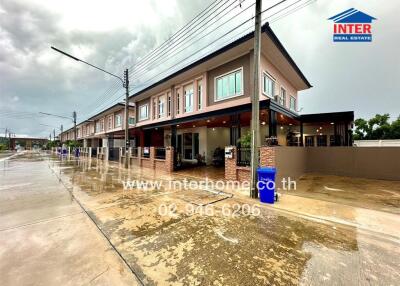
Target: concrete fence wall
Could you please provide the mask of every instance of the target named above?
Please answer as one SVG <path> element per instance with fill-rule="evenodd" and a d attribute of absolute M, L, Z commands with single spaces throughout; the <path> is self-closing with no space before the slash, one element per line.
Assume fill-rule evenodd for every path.
<path fill-rule="evenodd" d="M 298 177 L 307 172 L 335 175 L 375 179 L 400 180 L 400 148 L 392 147 L 367 147 L 363 148 L 347 147 L 276 147 L 276 165 L 278 173 L 278 179 L 284 177 Z"/>
<path fill-rule="evenodd" d="M 142 147 L 137 147 L 137 154 L 133 155 L 130 150 L 128 155 L 129 159 L 129 164 L 132 168 L 136 166 L 168 172 L 173 172 L 174 168 L 173 164 L 174 156 L 174 151 L 173 147 L 165 147 L 165 159 L 157 159 L 156 156 L 155 147 L 150 147 L 150 152 L 148 158 L 142 156 Z"/>

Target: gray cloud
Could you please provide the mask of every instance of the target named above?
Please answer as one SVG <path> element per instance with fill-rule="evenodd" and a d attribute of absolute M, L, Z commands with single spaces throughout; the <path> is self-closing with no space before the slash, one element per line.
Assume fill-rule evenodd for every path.
<path fill-rule="evenodd" d="M 202 8 L 208 5 L 211 1 L 191 1 L 189 6 L 187 1 L 178 1 L 177 9 L 174 16 L 162 18 L 157 26 L 151 27 L 140 25 L 133 30 L 123 29 L 118 29 L 99 32 L 80 30 L 65 31 L 59 24 L 59 15 L 43 7 L 38 6 L 28 1 L 11 1 L 7 0 L 0 3 L 1 10 L 5 11 L 0 18 L 0 98 L 0 128 L 10 127 L 15 133 L 39 136 L 48 136 L 52 128 L 42 126 L 37 124 L 48 124 L 55 125 L 64 124 L 64 129 L 72 124 L 69 120 L 37 116 L 40 111 L 70 116 L 73 110 L 79 108 L 78 119 L 85 119 L 94 109 L 93 103 L 100 98 L 99 102 L 103 108 L 110 102 L 115 101 L 122 92 L 118 92 L 110 100 L 110 94 L 104 98 L 104 92 L 117 85 L 114 80 L 85 66 L 73 65 L 65 67 L 49 48 L 51 44 L 70 52 L 75 47 L 90 48 L 94 52 L 84 59 L 120 75 L 123 69 L 130 66 L 169 37 L 176 30 L 195 15 Z M 152 1 L 152 6 L 156 12 L 159 7 L 156 1 Z M 21 115 L 21 111 L 31 113 Z M 13 117 L 8 116 L 11 111 Z"/>
<path fill-rule="evenodd" d="M 97 102 L 102 108 L 123 94 L 121 90 L 111 98 L 111 92 L 105 96 L 104 92 L 117 85 L 113 79 L 84 66 L 73 63 L 56 55 L 49 49 L 50 45 L 58 46 L 67 51 L 73 51 L 80 47 L 79 51 L 90 50 L 85 59 L 116 73 L 120 73 L 123 69 L 132 65 L 165 40 L 208 5 L 211 1 L 197 1 L 177 0 L 176 9 L 172 15 L 161 18 L 157 25 L 149 26 L 139 24 L 133 28 L 121 28 L 104 31 L 89 31 L 82 29 L 65 30 L 60 23 L 60 15 L 46 8 L 28 1 L 3 0 L 0 4 L 0 25 L 0 112 L 32 112 L 25 119 L 9 118 L 0 114 L 0 128 L 9 127 L 16 133 L 47 137 L 51 129 L 37 124 L 46 124 L 70 126 L 71 121 L 38 117 L 39 111 L 68 115 L 77 107 L 79 119 L 85 119 L 94 109 L 92 103 Z M 397 54 L 400 32 L 396 13 L 397 1 L 386 1 L 384 6 L 380 0 L 362 1 L 338 1 L 318 0 L 317 2 L 272 24 L 272 28 L 313 85 L 312 89 L 300 93 L 300 103 L 304 108 L 304 113 L 346 110 L 356 110 L 356 116 L 368 116 L 378 113 L 389 112 L 395 117 L 399 112 L 400 100 L 398 94 L 400 86 L 400 58 Z M 362 10 L 378 18 L 374 25 L 374 42 L 369 44 L 361 43 L 347 43 L 335 44 L 331 42 L 332 27 L 327 18 L 351 7 Z M 158 0 L 150 0 L 154 13 L 162 14 Z"/>

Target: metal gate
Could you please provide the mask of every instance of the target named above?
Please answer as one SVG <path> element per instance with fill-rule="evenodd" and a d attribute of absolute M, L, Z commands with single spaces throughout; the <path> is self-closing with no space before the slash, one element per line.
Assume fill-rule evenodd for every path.
<path fill-rule="evenodd" d="M 110 147 L 109 150 L 109 158 L 107 158 L 111 161 L 119 161 L 119 147 Z"/>

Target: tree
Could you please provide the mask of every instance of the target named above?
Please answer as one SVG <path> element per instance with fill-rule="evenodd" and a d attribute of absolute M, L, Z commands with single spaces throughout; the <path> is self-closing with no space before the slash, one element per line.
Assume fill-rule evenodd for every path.
<path fill-rule="evenodd" d="M 389 124 L 390 114 L 385 114 L 381 115 L 377 113 L 375 116 L 367 121 L 361 118 L 355 120 L 355 125 L 356 127 L 354 137 L 355 140 L 369 140 L 392 139 L 400 139 L 400 115 L 396 120 Z"/>

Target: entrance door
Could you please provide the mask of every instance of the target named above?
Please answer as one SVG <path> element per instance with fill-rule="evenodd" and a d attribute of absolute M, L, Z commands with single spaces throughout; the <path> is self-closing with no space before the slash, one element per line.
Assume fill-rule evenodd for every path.
<path fill-rule="evenodd" d="M 185 133 L 183 134 L 178 134 L 176 138 L 177 138 L 177 149 L 176 147 L 177 153 L 179 153 L 179 158 L 186 160 L 191 160 L 196 159 L 196 157 L 199 153 L 199 133 Z"/>
<path fill-rule="evenodd" d="M 193 158 L 193 138 L 192 133 L 184 133 L 183 135 L 183 139 L 184 143 L 183 148 L 184 148 L 183 153 L 184 159 L 188 160 L 192 160 Z"/>
<path fill-rule="evenodd" d="M 182 155 L 182 134 L 178 134 L 177 137 L 177 144 L 176 153 Z"/>

